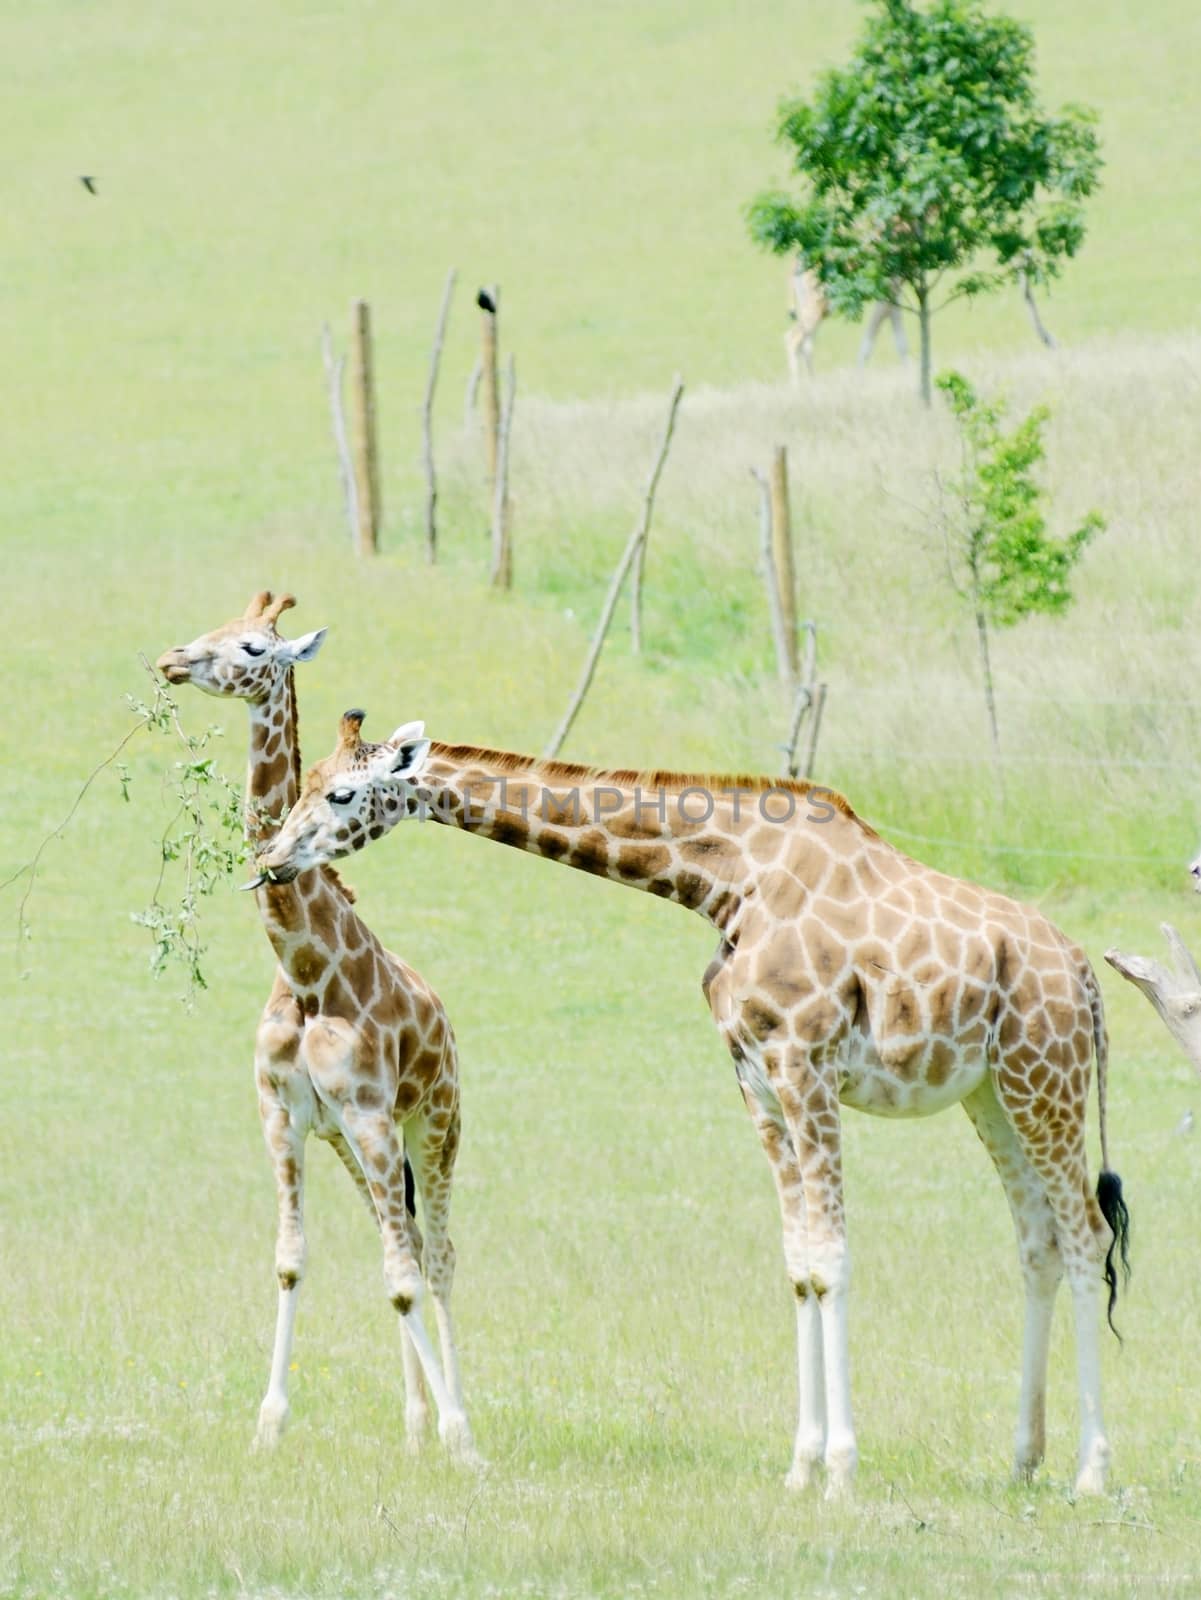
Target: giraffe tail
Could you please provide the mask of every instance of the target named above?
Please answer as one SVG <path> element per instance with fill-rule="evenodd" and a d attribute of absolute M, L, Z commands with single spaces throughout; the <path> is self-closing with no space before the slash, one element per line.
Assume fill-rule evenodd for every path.
<path fill-rule="evenodd" d="M 1102 1162 L 1096 1192 L 1098 1206 L 1112 1236 L 1104 1261 L 1104 1279 L 1108 1289 L 1107 1319 L 1112 1332 L 1122 1340 L 1112 1320 L 1118 1292 L 1117 1258 L 1120 1262 L 1124 1284 L 1128 1283 L 1131 1271 L 1129 1256 L 1130 1232 L 1130 1216 L 1119 1175 L 1109 1165 L 1107 1130 L 1108 1037 L 1100 989 L 1094 972 L 1086 960 L 1083 964 L 1082 977 L 1088 994 L 1093 1026 L 1093 1038 L 1096 1061 L 1098 1105 Z"/>

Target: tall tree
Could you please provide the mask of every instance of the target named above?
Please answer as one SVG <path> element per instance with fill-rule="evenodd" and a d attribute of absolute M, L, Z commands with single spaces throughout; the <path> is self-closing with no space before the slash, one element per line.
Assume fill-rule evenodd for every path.
<path fill-rule="evenodd" d="M 779 108 L 778 139 L 791 148 L 793 170 L 803 181 L 799 198 L 777 191 L 761 193 L 747 209 L 752 238 L 776 253 L 799 251 L 820 276 L 832 310 L 857 320 L 866 304 L 885 299 L 917 314 L 920 326 L 922 399 L 931 404 L 931 317 L 954 299 L 992 290 L 1024 273 L 1035 284 L 1055 277 L 1084 239 L 1083 202 L 1096 188 L 1101 162 L 1093 111 L 1068 105 L 1056 116 L 1047 115 L 1036 98 L 1033 81 L 1033 40 L 1029 29 L 1009 18 L 987 14 L 980 0 L 938 0 L 926 10 L 907 0 L 873 0 L 873 11 L 849 65 L 822 73 L 812 100 L 785 99 Z"/>

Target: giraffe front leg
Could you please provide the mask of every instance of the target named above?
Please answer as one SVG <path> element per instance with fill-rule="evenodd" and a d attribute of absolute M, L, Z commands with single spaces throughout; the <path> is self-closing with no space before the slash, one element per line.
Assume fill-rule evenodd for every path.
<path fill-rule="evenodd" d="M 850 1491 L 859 1459 L 851 1407 L 849 1346 L 849 1300 L 850 1266 L 842 1191 L 840 1118 L 836 1086 L 811 1063 L 806 1052 L 794 1051 L 788 1054 L 779 1086 L 779 1097 L 800 1173 L 804 1200 L 808 1296 L 815 1301 L 820 1322 L 825 1405 L 825 1460 L 828 1498 L 838 1497 Z"/>
<path fill-rule="evenodd" d="M 803 1181 L 779 1101 L 761 1064 L 735 1049 L 736 1069 L 745 1102 L 774 1179 L 781 1216 L 786 1270 L 794 1297 L 797 1341 L 798 1417 L 791 1467 L 784 1482 L 789 1489 L 806 1490 L 816 1482 L 824 1455 L 826 1438 L 825 1380 L 820 1311 L 810 1280 Z"/>
<path fill-rule="evenodd" d="M 268 1389 L 260 1407 L 255 1443 L 261 1448 L 277 1445 L 289 1418 L 288 1378 L 296 1312 L 306 1261 L 303 1215 L 304 1150 L 306 1130 L 284 1102 L 269 1074 L 260 1073 L 260 1111 L 265 1139 L 272 1159 L 277 1192 L 278 1218 L 275 1266 L 278 1288 L 276 1324 Z"/>

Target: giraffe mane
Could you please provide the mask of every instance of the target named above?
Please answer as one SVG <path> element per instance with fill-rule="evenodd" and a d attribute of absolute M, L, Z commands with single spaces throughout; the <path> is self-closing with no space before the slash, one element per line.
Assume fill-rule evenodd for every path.
<path fill-rule="evenodd" d="M 876 832 L 859 816 L 841 793 L 808 780 L 766 776 L 762 774 L 726 774 L 714 772 L 687 772 L 662 769 L 617 769 L 566 762 L 470 745 L 452 745 L 434 741 L 430 753 L 431 759 L 443 758 L 458 765 L 479 764 L 504 773 L 525 773 L 557 781 L 674 791 L 694 787 L 716 791 L 738 789 L 745 793 L 784 792 L 804 796 L 817 789 L 822 803 L 828 803 L 874 838 Z"/>
<path fill-rule="evenodd" d="M 289 699 L 289 712 L 294 732 L 292 751 L 293 772 L 298 796 L 304 792 L 300 751 L 298 702 L 295 686 L 295 668 L 289 668 L 287 675 L 287 691 Z M 325 863 L 320 869 L 325 880 L 331 888 L 343 895 L 348 904 L 353 905 L 356 899 L 355 891 L 343 880 L 333 866 Z"/>

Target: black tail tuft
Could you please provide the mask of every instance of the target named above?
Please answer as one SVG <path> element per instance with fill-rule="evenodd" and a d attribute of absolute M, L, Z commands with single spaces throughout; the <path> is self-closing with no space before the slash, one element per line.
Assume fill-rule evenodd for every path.
<path fill-rule="evenodd" d="M 404 1190 L 406 1211 L 410 1217 L 415 1217 L 415 1180 L 409 1160 L 406 1154 L 404 1161 Z M 1120 1183 L 1119 1185 L 1119 1199 L 1120 1197 Z"/>
<path fill-rule="evenodd" d="M 1117 1173 L 1109 1170 L 1102 1170 L 1099 1177 L 1096 1196 L 1100 1210 L 1113 1235 L 1104 1263 L 1104 1278 L 1109 1290 L 1107 1317 L 1111 1328 L 1121 1343 L 1121 1336 L 1113 1323 L 1113 1314 L 1118 1292 L 1118 1277 L 1115 1262 L 1115 1251 L 1120 1259 L 1124 1283 L 1128 1283 L 1131 1271 L 1129 1258 L 1130 1224 L 1129 1210 L 1123 1197 L 1121 1181 Z"/>

